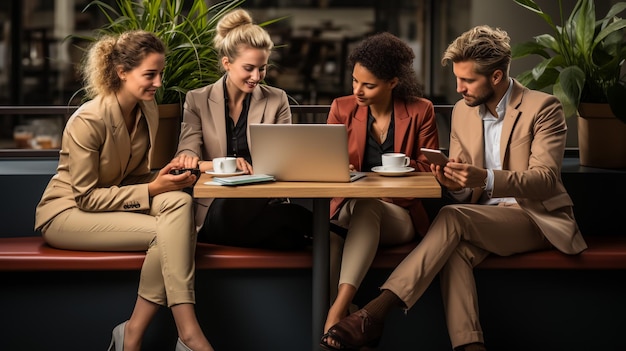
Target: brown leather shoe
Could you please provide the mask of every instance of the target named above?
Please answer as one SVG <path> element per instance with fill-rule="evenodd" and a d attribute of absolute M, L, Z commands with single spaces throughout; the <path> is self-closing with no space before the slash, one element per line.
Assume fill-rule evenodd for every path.
<path fill-rule="evenodd" d="M 361 309 L 346 317 L 329 329 L 328 334 L 331 338 L 335 340 L 341 344 L 340 350 L 359 350 L 363 347 L 377 347 L 381 338 L 384 326 L 383 322 L 373 319 L 365 309 Z"/>

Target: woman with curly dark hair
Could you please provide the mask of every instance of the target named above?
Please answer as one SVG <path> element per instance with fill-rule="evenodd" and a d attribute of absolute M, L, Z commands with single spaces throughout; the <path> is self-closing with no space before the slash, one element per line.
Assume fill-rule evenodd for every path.
<path fill-rule="evenodd" d="M 356 46 L 347 58 L 353 69 L 352 78 L 353 94 L 335 99 L 332 103 L 327 124 L 345 124 L 348 134 L 350 169 L 354 171 L 378 170 L 382 163 L 382 155 L 386 153 L 402 153 L 410 158 L 409 166 L 399 171 L 408 175 L 414 170 L 420 172 L 430 172 L 429 163 L 420 151 L 420 147 L 439 148 L 433 103 L 422 97 L 422 90 L 412 65 L 415 56 L 411 48 L 403 41 L 390 33 L 380 33 L 367 38 Z M 327 334 L 328 329 L 347 315 L 357 290 L 368 270 L 379 246 L 389 246 L 403 244 L 415 239 L 415 234 L 424 235 L 429 225 L 429 219 L 420 200 L 412 198 L 334 198 L 331 202 L 331 221 L 337 226 L 331 235 L 331 306 L 325 323 L 321 346 L 329 350 L 339 349 L 339 345 Z"/>

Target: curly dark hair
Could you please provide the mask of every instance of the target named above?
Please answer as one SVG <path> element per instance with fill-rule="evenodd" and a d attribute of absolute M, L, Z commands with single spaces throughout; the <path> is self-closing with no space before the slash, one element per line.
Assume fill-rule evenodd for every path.
<path fill-rule="evenodd" d="M 419 81 L 416 73 L 413 67 L 413 62 L 415 55 L 411 48 L 403 41 L 391 33 L 383 32 L 370 36 L 357 45 L 351 52 L 348 57 L 348 64 L 353 67 L 357 63 L 363 66 L 379 79 L 387 81 L 397 77 L 399 81 L 393 91 L 394 97 L 407 101 L 413 100 L 423 96 L 423 86 Z"/>

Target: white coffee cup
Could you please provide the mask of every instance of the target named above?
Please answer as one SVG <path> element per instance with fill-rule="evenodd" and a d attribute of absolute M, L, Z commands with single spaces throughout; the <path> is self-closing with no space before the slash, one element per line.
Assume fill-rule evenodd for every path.
<path fill-rule="evenodd" d="M 237 161 L 235 157 L 220 157 L 213 159 L 213 168 L 215 173 L 234 173 L 237 169 Z"/>
<path fill-rule="evenodd" d="M 382 165 L 384 169 L 390 169 L 388 170 L 399 169 L 403 169 L 410 165 L 410 158 L 403 153 L 386 153 L 381 156 L 382 161 Z"/>

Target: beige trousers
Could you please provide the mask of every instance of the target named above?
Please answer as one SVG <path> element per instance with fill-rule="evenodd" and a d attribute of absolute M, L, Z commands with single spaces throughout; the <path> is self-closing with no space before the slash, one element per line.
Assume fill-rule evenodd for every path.
<path fill-rule="evenodd" d="M 411 241 L 416 236 L 411 219 L 407 210 L 397 205 L 373 198 L 348 199 L 343 205 L 334 222 L 340 226 L 349 229 L 345 239 L 331 232 L 330 245 L 330 277 L 331 303 L 336 297 L 338 285 L 346 283 L 353 285 L 358 289 L 368 270 L 375 256 L 379 246 L 388 246 L 397 245 Z"/>
<path fill-rule="evenodd" d="M 195 303 L 194 287 L 196 234 L 193 218 L 193 204 L 190 195 L 181 191 L 174 191 L 157 195 L 152 199 L 151 208 L 144 213 L 134 212 L 86 212 L 76 208 L 66 210 L 53 219 L 42 231 L 43 236 L 47 243 L 54 247 L 65 249 L 92 251 L 147 251 L 141 271 L 138 293 L 142 298 L 160 305 L 171 306 L 182 303 Z"/>
<path fill-rule="evenodd" d="M 491 253 L 503 256 L 524 252 L 550 248 L 551 245 L 531 219 L 517 204 L 501 204 L 497 206 L 481 205 L 450 205 L 442 208 L 419 245 L 399 264 L 381 288 L 390 290 L 402 299 L 408 309 L 412 307 L 439 273 L 449 335 L 453 347 L 476 342 L 484 342 L 483 334 L 479 321 L 477 293 L 472 269 Z"/>

